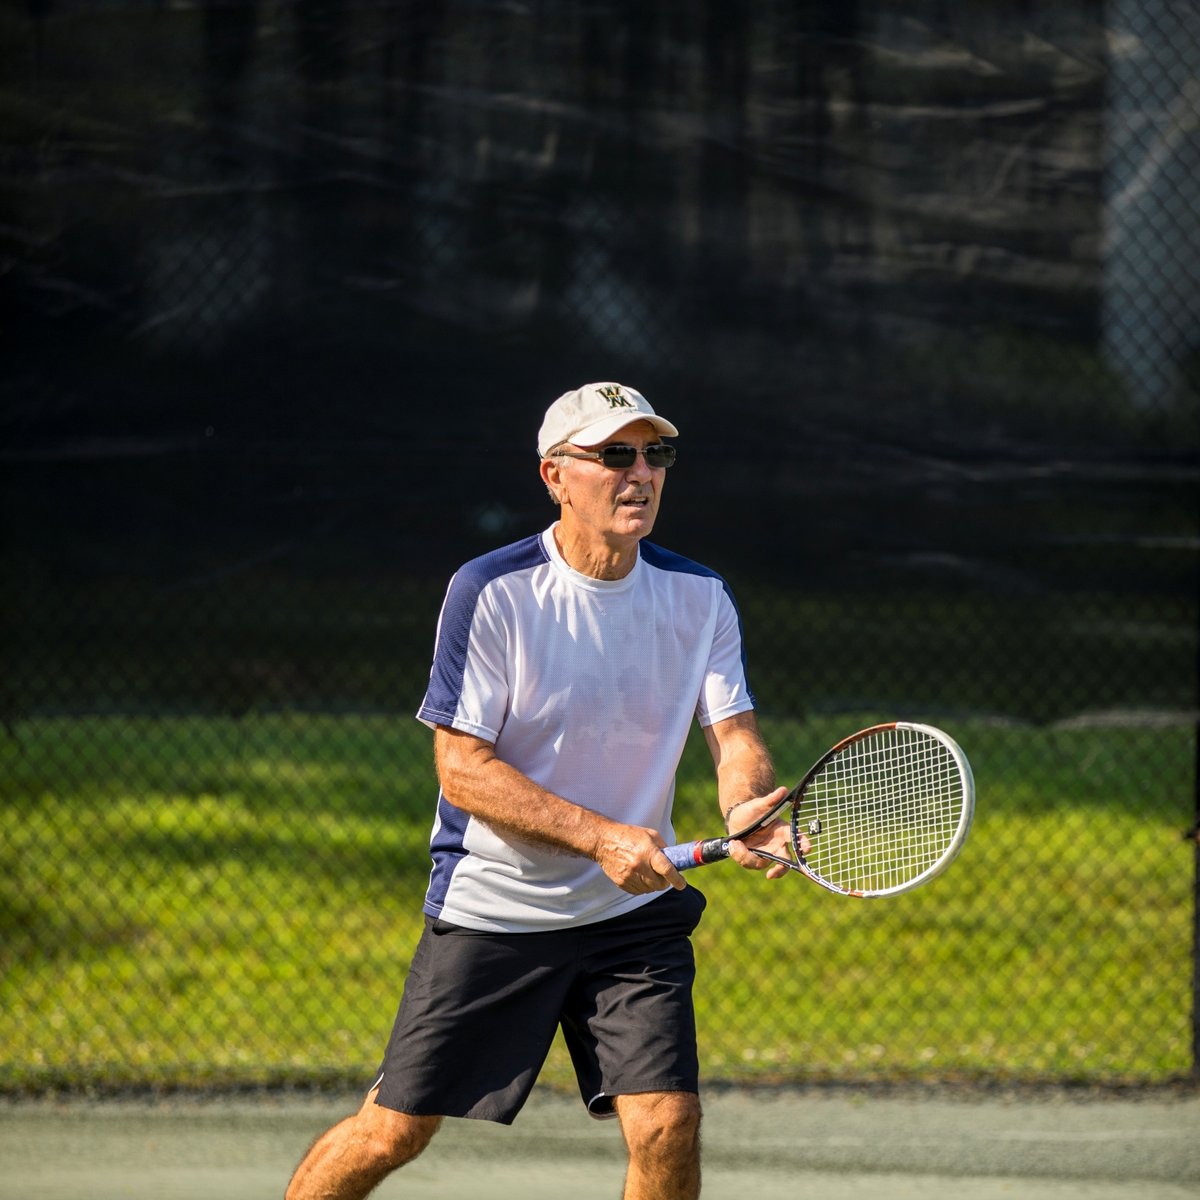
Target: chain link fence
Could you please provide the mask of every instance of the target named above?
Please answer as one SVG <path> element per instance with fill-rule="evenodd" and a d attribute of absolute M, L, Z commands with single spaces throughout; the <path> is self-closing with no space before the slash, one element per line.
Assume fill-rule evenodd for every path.
<path fill-rule="evenodd" d="M 967 749 L 980 787 L 977 826 L 953 870 L 910 898 L 864 905 L 714 867 L 699 881 L 711 904 L 696 939 L 704 1071 L 711 1080 L 946 1078 L 1156 1083 L 1195 1075 L 1197 742 L 1200 509 L 1200 29 L 1186 4 L 765 4 L 548 6 L 327 0 L 88 4 L 55 1 L 0 12 L 0 378 L 4 541 L 0 550 L 0 1085 L 6 1089 L 368 1082 L 393 1018 L 420 918 L 436 792 L 428 733 L 415 720 L 447 576 L 465 559 L 551 523 L 532 442 L 548 401 L 588 379 L 620 379 L 643 390 L 684 431 L 655 540 L 723 571 L 740 601 L 763 725 L 784 781 L 861 723 L 907 716 L 945 726 Z M 711 767 L 698 737 L 681 768 L 676 826 L 682 838 L 712 831 Z M 558 1047 L 546 1078 L 570 1078 Z"/>

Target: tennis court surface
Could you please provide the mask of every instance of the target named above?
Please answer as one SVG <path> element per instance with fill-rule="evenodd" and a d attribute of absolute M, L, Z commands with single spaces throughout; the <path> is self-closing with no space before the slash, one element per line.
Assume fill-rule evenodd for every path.
<path fill-rule="evenodd" d="M 898 1092 L 834 1089 L 772 1090 L 710 1089 L 706 1095 L 705 1200 L 747 1196 L 760 1200 L 811 1195 L 833 1200 L 874 1196 L 936 1200 L 1020 1197 L 1024 1200 L 1180 1200 L 1200 1194 L 1200 1094 L 1157 1091 L 1119 1094 L 1057 1090 L 997 1092 L 912 1089 Z M 292 1167 L 316 1133 L 355 1107 L 355 1097 L 265 1095 L 231 1098 L 98 1101 L 7 1101 L 0 1105 L 0 1196 L 7 1200 L 279 1200 Z M 621 1189 L 623 1154 L 617 1127 L 588 1119 L 576 1100 L 540 1089 L 511 1129 L 464 1121 L 449 1122 L 426 1155 L 382 1185 L 375 1196 L 429 1200 L 473 1195 L 492 1200 L 615 1200 Z"/>

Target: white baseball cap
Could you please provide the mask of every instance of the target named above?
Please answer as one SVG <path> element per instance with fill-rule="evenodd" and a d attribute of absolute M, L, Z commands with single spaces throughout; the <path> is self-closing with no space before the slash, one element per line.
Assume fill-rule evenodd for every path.
<path fill-rule="evenodd" d="M 544 458 L 549 450 L 565 442 L 586 446 L 596 445 L 627 425 L 642 420 L 649 421 L 661 435 L 678 437 L 678 430 L 673 424 L 657 414 L 649 403 L 638 391 L 614 382 L 589 383 L 560 396 L 548 409 L 538 435 L 538 454 Z"/>

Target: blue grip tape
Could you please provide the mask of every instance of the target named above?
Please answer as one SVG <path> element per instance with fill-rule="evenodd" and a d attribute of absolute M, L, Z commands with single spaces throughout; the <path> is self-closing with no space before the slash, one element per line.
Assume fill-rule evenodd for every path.
<path fill-rule="evenodd" d="M 692 842 L 665 847 L 663 852 L 675 868 L 680 871 L 691 869 L 702 864 L 703 860 L 700 856 L 701 841 Z"/>

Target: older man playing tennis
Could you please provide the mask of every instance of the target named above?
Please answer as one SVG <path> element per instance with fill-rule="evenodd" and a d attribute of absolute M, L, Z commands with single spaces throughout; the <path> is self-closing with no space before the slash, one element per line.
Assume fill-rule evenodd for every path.
<path fill-rule="evenodd" d="M 361 1110 L 318 1138 L 290 1181 L 288 1200 L 360 1197 L 425 1148 L 446 1115 L 511 1123 L 530 1093 L 557 1029 L 561 1027 L 589 1113 L 618 1119 L 628 1152 L 625 1200 L 688 1200 L 700 1190 L 698 1059 L 692 997 L 694 966 L 690 937 L 706 903 L 661 853 L 674 839 L 671 818 L 675 773 L 693 718 L 699 721 L 714 760 L 721 815 L 745 824 L 781 800 L 770 757 L 757 729 L 745 668 L 739 615 L 726 583 L 713 571 L 648 542 L 676 450 L 661 439 L 679 434 L 635 389 L 600 382 L 566 393 L 548 408 L 539 435 L 540 474 L 560 514 L 550 529 L 467 563 L 451 580 L 440 617 L 430 685 L 417 716 L 432 727 L 440 791 L 431 840 L 433 867 L 424 905 L 425 921 L 383 1061 Z M 787 829 L 778 821 L 731 849 L 738 864 L 779 878 L 788 868 L 753 854 L 753 846 L 787 855 Z"/>

